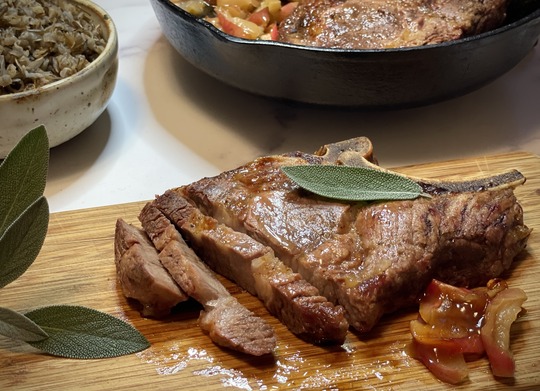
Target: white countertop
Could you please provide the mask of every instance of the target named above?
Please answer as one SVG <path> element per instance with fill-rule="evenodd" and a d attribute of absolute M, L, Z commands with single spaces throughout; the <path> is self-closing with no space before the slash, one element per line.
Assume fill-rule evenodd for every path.
<path fill-rule="evenodd" d="M 540 155 L 540 49 L 537 45 L 524 60 L 504 76 L 481 89 L 462 97 L 425 107 L 397 111 L 365 112 L 343 108 L 326 108 L 280 102 L 242 92 L 213 79 L 187 63 L 166 41 L 148 0 L 96 0 L 111 16 L 117 26 L 119 37 L 119 73 L 116 89 L 106 110 L 93 125 L 72 140 L 51 150 L 49 177 L 45 192 L 52 212 L 78 209 L 150 199 L 168 189 L 233 168 L 258 156 L 297 150 L 312 152 L 321 145 L 357 136 L 367 136 L 372 140 L 380 165 L 390 167 L 457 158 L 482 156 L 512 151 L 527 151 Z"/>

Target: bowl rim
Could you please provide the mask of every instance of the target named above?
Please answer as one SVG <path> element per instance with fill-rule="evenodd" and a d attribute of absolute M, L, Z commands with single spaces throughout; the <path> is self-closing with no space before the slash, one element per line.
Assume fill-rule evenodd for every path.
<path fill-rule="evenodd" d="M 91 62 L 84 68 L 72 75 L 62 79 L 51 82 L 37 88 L 24 91 L 5 94 L 0 94 L 0 103 L 3 101 L 9 101 L 21 99 L 26 97 L 45 93 L 51 90 L 57 89 L 66 82 L 74 83 L 79 79 L 84 77 L 95 68 L 99 66 L 105 59 L 111 56 L 116 57 L 118 49 L 118 33 L 114 22 L 109 14 L 100 6 L 90 0 L 64 0 L 72 3 L 76 6 L 84 8 L 89 10 L 99 18 L 108 31 L 108 35 L 106 44 L 102 52 Z"/>
<path fill-rule="evenodd" d="M 381 49 L 360 49 L 332 48 L 301 45 L 275 41 L 239 38 L 228 34 L 202 19 L 194 16 L 181 8 L 170 0 L 152 0 L 150 1 L 160 3 L 171 11 L 179 16 L 187 22 L 193 25 L 198 25 L 206 29 L 219 40 L 234 44 L 274 47 L 293 49 L 314 52 L 318 52 L 342 54 L 381 53 L 393 53 L 419 51 L 434 50 L 444 47 L 459 45 L 464 43 L 476 41 L 508 31 L 519 27 L 535 19 L 540 19 L 540 1 L 536 10 L 527 15 L 494 29 L 485 32 L 460 39 L 433 44 L 420 46 L 404 47 Z"/>

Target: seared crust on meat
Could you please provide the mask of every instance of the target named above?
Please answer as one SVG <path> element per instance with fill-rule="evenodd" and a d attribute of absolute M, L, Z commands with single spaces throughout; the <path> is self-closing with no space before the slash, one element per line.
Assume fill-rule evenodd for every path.
<path fill-rule="evenodd" d="M 485 192 L 446 194 L 435 197 L 375 204 L 359 209 L 355 222 L 347 233 L 336 233 L 317 248 L 299 257 L 296 263 L 299 272 L 322 291 L 325 296 L 344 305 L 350 324 L 361 332 L 370 331 L 384 314 L 415 304 L 429 282 L 434 278 L 454 285 L 471 287 L 485 285 L 489 279 L 500 275 L 509 268 L 514 258 L 524 249 L 530 230 L 523 225 L 522 211 L 511 189 L 504 189 Z"/>
<path fill-rule="evenodd" d="M 300 2 L 292 14 L 281 22 L 279 28 L 279 41 L 311 46 L 329 47 L 353 49 L 381 49 L 418 46 L 455 40 L 490 30 L 500 26 L 505 19 L 508 0 L 354 0 L 305 0 Z"/>

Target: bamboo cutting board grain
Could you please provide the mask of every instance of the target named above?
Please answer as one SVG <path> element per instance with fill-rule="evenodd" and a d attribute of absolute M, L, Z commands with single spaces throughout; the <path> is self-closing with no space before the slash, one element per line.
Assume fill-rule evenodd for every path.
<path fill-rule="evenodd" d="M 114 223 L 119 216 L 132 223 L 137 223 L 137 216 L 144 202 L 53 214 L 44 246 L 37 260 L 23 276 L 0 291 L 0 306 L 24 312 L 44 305 L 61 304 L 85 305 L 106 312 L 130 322 L 149 339 L 152 347 L 140 353 L 117 358 L 100 360 L 72 360 L 48 356 L 26 345 L 0 337 L 0 389 L 108 390 L 137 388 L 144 390 L 196 389 L 200 391 L 224 388 L 246 390 L 305 389 L 360 390 L 433 390 L 437 389 L 496 390 L 540 390 L 540 243 L 540 158 L 530 154 L 514 153 L 500 156 L 487 157 L 400 168 L 402 172 L 425 177 L 458 177 L 494 173 L 513 168 L 520 170 L 527 178 L 526 184 L 515 191 L 524 208 L 526 224 L 533 229 L 527 250 L 506 276 L 511 286 L 523 288 L 529 297 L 525 305 L 528 312 L 512 328 L 512 346 L 517 364 L 516 379 L 496 381 L 492 376 L 486 358 L 469 363 L 470 380 L 461 386 L 453 388 L 436 380 L 421 364 L 408 356 L 406 351 L 410 338 L 408 322 L 417 316 L 413 309 L 385 318 L 375 330 L 367 336 L 359 337 L 350 331 L 345 345 L 338 347 L 318 347 L 303 342 L 291 334 L 262 307 L 259 301 L 227 281 L 223 280 L 230 291 L 251 310 L 267 319 L 276 329 L 278 346 L 273 357 L 253 358 L 222 349 L 213 344 L 197 325 L 198 304 L 190 302 L 183 305 L 179 313 L 160 321 L 141 318 L 135 307 L 125 300 L 116 281 L 113 250 Z"/>

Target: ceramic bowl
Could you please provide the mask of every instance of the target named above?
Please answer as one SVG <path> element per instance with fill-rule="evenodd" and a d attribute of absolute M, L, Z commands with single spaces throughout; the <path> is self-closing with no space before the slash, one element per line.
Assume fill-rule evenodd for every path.
<path fill-rule="evenodd" d="M 224 33 L 208 23 L 189 14 L 168 0 L 150 0 L 165 37 L 187 61 L 208 74 L 228 84 L 243 90 L 269 97 L 314 104 L 382 108 L 410 107 L 433 103 L 465 94 L 492 81 L 511 69 L 529 53 L 540 35 L 540 0 L 512 0 L 506 23 L 499 28 L 485 33 L 451 42 L 410 48 L 367 50 L 333 49 L 301 46 L 277 42 L 236 38 Z"/>
<path fill-rule="evenodd" d="M 102 53 L 86 67 L 73 75 L 32 90 L 22 92 L 0 95 L 0 159 L 6 156 L 26 132 L 40 125 L 45 125 L 49 139 L 50 147 L 56 146 L 74 137 L 92 124 L 105 109 L 115 87 L 118 67 L 118 41 L 116 28 L 110 16 L 100 7 L 88 0 L 69 0 L 74 4 L 88 13 L 95 22 L 100 24 L 107 39 L 106 45 Z"/>

